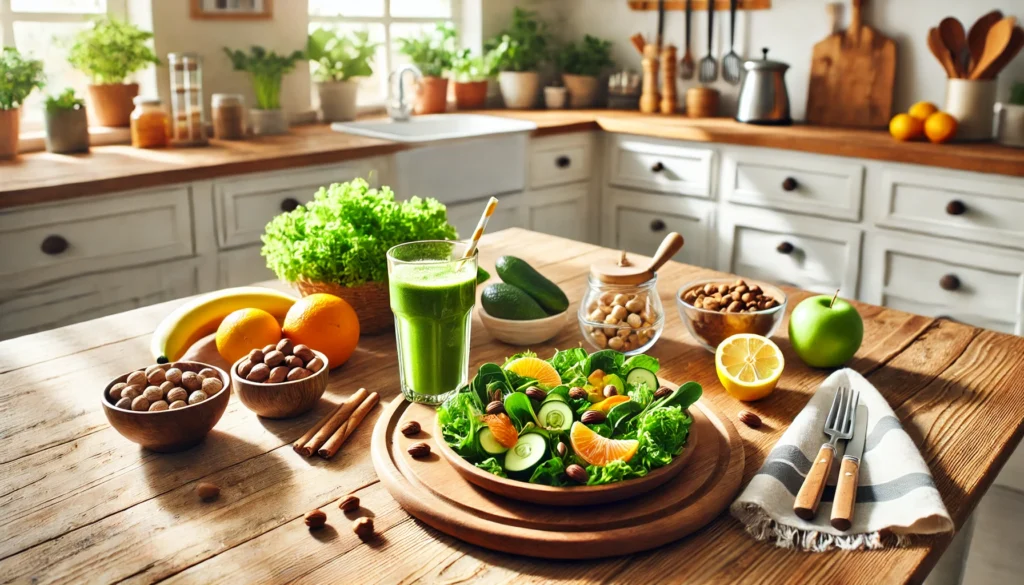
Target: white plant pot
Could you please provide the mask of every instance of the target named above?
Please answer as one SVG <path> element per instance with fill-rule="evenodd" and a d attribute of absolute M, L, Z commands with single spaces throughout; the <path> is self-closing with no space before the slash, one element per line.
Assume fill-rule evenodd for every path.
<path fill-rule="evenodd" d="M 1001 144 L 1008 146 L 1021 148 L 1024 147 L 1024 105 L 997 103 L 995 107 L 996 119 L 996 141 Z"/>
<path fill-rule="evenodd" d="M 505 71 L 499 73 L 498 80 L 501 93 L 507 109 L 529 109 L 535 107 L 540 86 L 540 80 L 538 72 L 517 72 Z"/>
<path fill-rule="evenodd" d="M 249 117 L 252 128 L 253 134 L 257 136 L 277 135 L 286 134 L 288 131 L 288 123 L 283 110 L 278 109 L 272 110 L 251 109 L 249 113 Z"/>
<path fill-rule="evenodd" d="M 565 108 L 567 97 L 567 91 L 565 87 L 545 87 L 544 90 L 545 105 L 547 109 L 561 109 Z"/>
<path fill-rule="evenodd" d="M 347 80 L 345 81 L 319 82 L 316 84 L 320 107 L 324 122 L 334 122 L 355 120 L 357 111 L 358 80 Z"/>
<path fill-rule="evenodd" d="M 591 107 L 594 103 L 597 93 L 599 81 L 598 77 L 594 76 L 563 74 L 563 80 L 569 94 L 569 102 L 570 108 L 584 108 Z"/>
<path fill-rule="evenodd" d="M 966 141 L 990 141 L 993 137 L 994 110 L 996 91 L 996 80 L 984 80 L 948 79 L 944 111 L 957 118 L 958 124 L 955 140 L 959 142 Z"/>

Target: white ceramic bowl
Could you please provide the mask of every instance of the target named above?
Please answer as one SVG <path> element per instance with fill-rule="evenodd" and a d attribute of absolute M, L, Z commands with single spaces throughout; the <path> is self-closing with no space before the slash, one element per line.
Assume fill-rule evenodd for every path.
<path fill-rule="evenodd" d="M 480 305 L 478 313 L 485 328 L 495 338 L 510 345 L 527 346 L 543 342 L 553 338 L 559 333 L 567 323 L 568 311 L 544 318 L 532 320 L 514 320 L 502 319 L 491 316 Z"/>

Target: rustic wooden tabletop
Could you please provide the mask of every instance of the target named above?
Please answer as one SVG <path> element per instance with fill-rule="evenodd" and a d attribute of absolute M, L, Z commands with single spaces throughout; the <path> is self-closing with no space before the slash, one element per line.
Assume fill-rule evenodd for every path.
<path fill-rule="evenodd" d="M 920 540 L 906 549 L 813 554 L 781 550 L 752 540 L 727 513 L 689 538 L 646 553 L 586 562 L 545 561 L 487 551 L 442 534 L 407 516 L 377 480 L 368 453 L 372 424 L 382 409 L 376 409 L 334 460 L 302 459 L 289 445 L 338 401 L 361 386 L 380 392 L 384 402 L 399 394 L 394 336 L 364 337 L 353 359 L 334 372 L 324 401 L 316 411 L 289 421 L 260 420 L 233 398 L 224 417 L 202 445 L 180 454 L 162 455 L 139 449 L 108 426 L 99 404 L 104 383 L 124 372 L 149 363 L 148 338 L 159 320 L 181 301 L 175 301 L 0 343 L 0 581 L 22 583 L 162 582 L 449 583 L 644 583 L 659 582 L 885 583 L 923 580 L 949 542 L 950 536 Z M 1024 433 L 1024 339 L 859 303 L 865 322 L 865 342 L 850 366 L 863 373 L 884 394 L 919 446 L 956 525 L 961 526 Z M 784 322 L 777 335 L 788 364 L 774 395 L 746 406 L 727 396 L 715 377 L 712 356 L 690 339 L 674 308 L 674 293 L 688 280 L 715 276 L 713 271 L 670 262 L 659 274 L 659 291 L 667 312 L 666 332 L 650 353 L 661 360 L 666 379 L 703 383 L 706 397 L 730 417 L 747 407 L 766 422 L 759 430 L 736 424 L 746 447 L 745 481 L 758 470 L 766 454 L 828 372 L 808 369 L 789 349 Z M 484 237 L 480 263 L 490 271 L 499 254 L 509 252 L 525 258 L 577 300 L 584 288 L 590 263 L 613 254 L 607 249 L 521 230 L 508 230 Z M 377 536 L 366 544 L 354 535 L 335 503 L 352 492 L 375 517 Z M 475 318 L 472 337 L 472 364 L 500 360 L 517 349 L 492 340 Z M 550 342 L 534 348 L 543 356 L 581 341 L 575 323 Z M 304 525 L 302 514 L 319 506 L 329 513 L 329 528 L 312 534 Z M 198 481 L 211 481 L 223 487 L 220 499 L 201 504 L 193 492 Z M 790 307 L 810 294 L 790 289 Z"/>

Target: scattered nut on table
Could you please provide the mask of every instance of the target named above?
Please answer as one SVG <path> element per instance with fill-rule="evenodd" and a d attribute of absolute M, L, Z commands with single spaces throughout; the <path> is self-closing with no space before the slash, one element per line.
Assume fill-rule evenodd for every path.
<path fill-rule="evenodd" d="M 353 532 L 361 539 L 366 539 L 372 536 L 374 532 L 374 524 L 372 519 L 367 517 L 363 517 L 355 520 L 352 525 Z"/>
<path fill-rule="evenodd" d="M 419 422 L 415 421 L 408 421 L 402 425 L 401 430 L 402 434 L 408 437 L 413 436 L 417 434 L 421 431 L 421 426 Z"/>
<path fill-rule="evenodd" d="M 315 509 L 305 514 L 304 520 L 306 525 L 309 529 L 314 530 L 322 528 L 326 523 L 327 516 L 326 513 L 319 509 Z"/>
<path fill-rule="evenodd" d="M 749 427 L 752 428 L 759 428 L 762 424 L 760 417 L 756 414 L 750 411 L 745 410 L 740 412 L 738 416 L 739 420 Z"/>
<path fill-rule="evenodd" d="M 417 459 L 425 457 L 429 455 L 431 450 L 430 445 L 424 442 L 420 442 L 415 444 L 414 444 L 408 448 L 408 452 L 412 457 Z"/>
<path fill-rule="evenodd" d="M 196 487 L 195 492 L 200 499 L 204 501 L 210 501 L 219 497 L 220 493 L 220 488 L 215 484 L 208 482 L 200 482 Z"/>
<path fill-rule="evenodd" d="M 350 512 L 356 510 L 360 507 L 360 499 L 356 496 L 351 494 L 344 497 L 339 503 L 339 508 L 346 512 Z"/>

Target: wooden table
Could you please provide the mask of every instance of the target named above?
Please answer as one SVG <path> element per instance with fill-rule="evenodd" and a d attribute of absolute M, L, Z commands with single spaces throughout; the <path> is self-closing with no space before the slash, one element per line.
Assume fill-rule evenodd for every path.
<path fill-rule="evenodd" d="M 180 300 L 0 343 L 0 582 L 167 582 L 442 583 L 661 582 L 884 583 L 923 580 L 951 538 L 923 539 L 908 549 L 814 554 L 781 550 L 749 538 L 735 519 L 725 514 L 694 536 L 651 552 L 596 562 L 552 562 L 501 554 L 468 545 L 430 529 L 404 513 L 377 480 L 368 453 L 372 424 L 382 409 L 378 407 L 334 460 L 302 459 L 289 444 L 343 396 L 362 386 L 380 392 L 385 401 L 399 395 L 393 336 L 364 337 L 352 361 L 332 373 L 326 398 L 315 412 L 289 421 L 260 420 L 233 398 L 224 417 L 202 446 L 179 454 L 161 455 L 141 450 L 108 427 L 99 405 L 102 386 L 116 375 L 148 363 L 149 334 Z M 1024 339 L 859 303 L 865 322 L 865 340 L 851 366 L 869 377 L 889 401 L 920 448 L 953 519 L 960 527 L 987 489 L 1024 431 Z M 725 394 L 715 377 L 711 355 L 689 338 L 674 308 L 674 294 L 683 282 L 716 275 L 713 271 L 671 262 L 660 274 L 659 291 L 668 313 L 666 331 L 651 353 L 660 359 L 667 379 L 702 382 L 706 398 L 733 417 L 745 407 L 759 414 L 766 426 L 756 430 L 736 424 L 746 445 L 745 481 L 753 475 L 771 447 L 828 372 L 805 368 L 790 350 L 783 325 L 777 337 L 788 361 L 776 393 L 760 402 L 744 406 Z M 482 265 L 490 271 L 498 254 L 512 250 L 579 299 L 590 264 L 613 253 L 599 247 L 520 230 L 487 235 L 482 245 Z M 366 545 L 356 538 L 335 503 L 346 494 L 356 493 L 375 517 L 378 537 Z M 492 340 L 475 319 L 472 340 L 472 364 L 499 360 L 518 350 Z M 574 323 L 554 340 L 535 349 L 543 356 L 581 341 Z M 317 506 L 327 511 L 330 528 L 313 534 L 304 527 L 302 515 Z M 193 491 L 198 480 L 212 481 L 224 489 L 219 501 L 201 504 Z M 791 306 L 809 294 L 790 289 Z"/>

